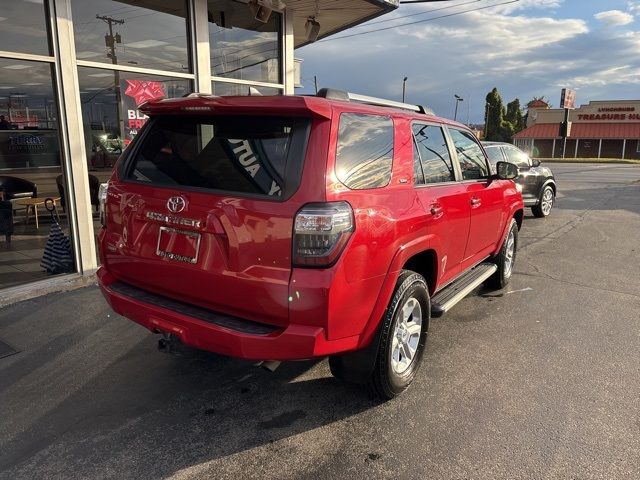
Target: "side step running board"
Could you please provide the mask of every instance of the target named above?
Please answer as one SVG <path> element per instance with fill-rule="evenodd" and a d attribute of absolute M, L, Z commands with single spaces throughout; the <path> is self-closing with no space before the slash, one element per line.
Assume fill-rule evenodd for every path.
<path fill-rule="evenodd" d="M 431 317 L 440 317 L 497 271 L 497 265 L 490 263 L 481 263 L 466 273 L 458 279 L 437 293 L 431 300 Z"/>

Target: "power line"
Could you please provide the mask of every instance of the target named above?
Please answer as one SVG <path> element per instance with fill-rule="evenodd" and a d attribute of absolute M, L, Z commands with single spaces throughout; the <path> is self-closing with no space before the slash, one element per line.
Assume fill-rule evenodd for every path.
<path fill-rule="evenodd" d="M 472 0 L 461 3 L 447 6 L 428 10 L 420 12 L 397 17 L 391 18 L 370 22 L 354 27 L 352 28 L 359 28 L 366 27 L 372 25 L 383 23 L 393 22 L 401 19 L 423 15 L 435 12 L 453 8 L 479 2 L 480 0 Z"/>
<path fill-rule="evenodd" d="M 333 37 L 320 40 L 314 43 L 319 43 L 331 41 L 358 36 L 381 31 L 389 30 L 394 28 L 412 25 L 455 16 L 463 14 L 500 6 L 519 2 L 519 0 L 509 0 L 495 4 L 462 11 L 430 18 L 402 24 L 365 31 L 337 37 Z"/>

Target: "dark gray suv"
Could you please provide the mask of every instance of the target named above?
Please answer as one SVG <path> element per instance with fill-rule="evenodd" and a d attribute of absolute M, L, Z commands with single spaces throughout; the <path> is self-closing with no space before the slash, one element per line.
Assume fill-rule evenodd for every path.
<path fill-rule="evenodd" d="M 511 144 L 498 142 L 481 142 L 490 161 L 494 173 L 497 162 L 506 161 L 517 165 L 519 169 L 519 176 L 514 180 L 521 190 L 525 206 L 531 207 L 534 216 L 542 218 L 549 215 L 555 202 L 557 187 L 553 173 L 548 167 L 542 166 L 539 160 L 530 158 L 526 153 Z"/>

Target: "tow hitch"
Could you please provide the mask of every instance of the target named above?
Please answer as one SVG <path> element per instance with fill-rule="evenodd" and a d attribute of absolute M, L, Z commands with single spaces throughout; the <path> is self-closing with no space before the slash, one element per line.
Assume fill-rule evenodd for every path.
<path fill-rule="evenodd" d="M 162 338 L 158 340 L 158 351 L 169 354 L 180 355 L 182 354 L 183 345 L 179 338 L 172 334 L 166 333 L 162 333 Z"/>

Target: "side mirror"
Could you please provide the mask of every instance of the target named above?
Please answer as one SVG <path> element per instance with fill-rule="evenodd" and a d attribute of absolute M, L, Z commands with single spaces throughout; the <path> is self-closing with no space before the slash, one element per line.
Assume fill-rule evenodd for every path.
<path fill-rule="evenodd" d="M 532 166 L 534 167 L 538 167 L 542 164 L 541 163 L 539 159 L 532 159 Z"/>
<path fill-rule="evenodd" d="M 501 161 L 497 163 L 496 167 L 497 171 L 497 178 L 503 180 L 512 180 L 516 178 L 519 174 L 518 168 L 515 164 L 508 162 Z"/>

